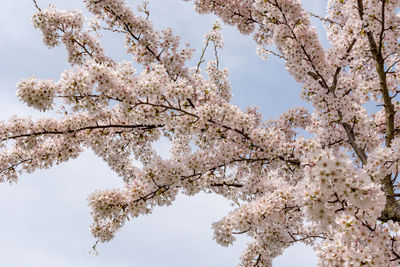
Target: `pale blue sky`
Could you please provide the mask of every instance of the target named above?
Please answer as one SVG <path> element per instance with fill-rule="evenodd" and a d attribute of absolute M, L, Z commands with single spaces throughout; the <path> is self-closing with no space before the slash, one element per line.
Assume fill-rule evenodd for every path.
<path fill-rule="evenodd" d="M 115 187 L 121 185 L 120 180 L 103 162 L 88 151 L 77 159 L 51 169 L 23 175 L 18 183 L 13 185 L 0 184 L 0 208 L 2 215 L 0 222 L 0 265 L 10 267 L 35 266 L 132 266 L 137 267 L 182 266 L 235 266 L 247 241 L 244 237 L 229 248 L 220 247 L 212 239 L 211 224 L 224 216 L 231 208 L 228 202 L 216 196 L 203 194 L 191 198 L 181 195 L 171 207 L 156 209 L 151 216 L 144 216 L 126 225 L 111 242 L 99 245 L 99 254 L 96 258 L 87 253 L 94 242 L 88 228 L 91 222 L 86 200 L 87 196 L 96 189 Z M 15 96 L 15 84 L 22 78 L 32 76 L 58 79 L 61 71 L 68 67 L 65 60 L 66 56 L 63 48 L 49 49 L 42 45 L 40 33 L 33 29 L 30 18 L 35 8 L 30 0 L 0 1 L 0 87 L 0 119 L 5 120 L 12 115 L 37 117 L 45 115 L 23 106 Z M 255 44 L 250 36 L 242 36 L 233 28 L 224 25 L 225 48 L 220 55 L 222 65 L 229 68 L 234 95 L 233 102 L 243 108 L 247 106 L 258 106 L 265 119 L 274 118 L 287 109 L 306 104 L 299 100 L 300 86 L 287 74 L 281 60 L 272 57 L 269 61 L 262 61 L 255 53 Z M 150 0 L 151 16 L 158 30 L 169 26 L 196 49 L 196 59 L 203 44 L 203 35 L 208 32 L 216 18 L 211 15 L 202 16 L 195 13 L 192 3 L 179 0 Z M 316 259 L 311 248 L 296 245 L 274 261 L 276 267 L 301 267 L 316 266 Z M 118 60 L 129 59 L 125 56 L 121 39 L 115 35 L 106 34 L 103 39 L 106 49 L 112 57 Z M 83 8 L 81 0 L 37 0 L 42 7 L 52 2 L 61 8 Z M 318 14 L 324 15 L 325 0 L 303 0 L 306 7 Z M 167 153 L 168 145 L 161 142 L 158 148 L 163 153 Z M 140 1 L 127 0 L 137 6 Z"/>

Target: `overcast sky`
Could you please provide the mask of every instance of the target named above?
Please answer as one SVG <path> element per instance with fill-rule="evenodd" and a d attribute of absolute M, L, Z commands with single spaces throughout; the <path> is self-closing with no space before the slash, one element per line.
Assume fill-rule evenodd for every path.
<path fill-rule="evenodd" d="M 215 195 L 200 194 L 195 197 L 180 196 L 171 207 L 157 208 L 150 216 L 143 216 L 128 223 L 111 242 L 97 246 L 100 253 L 96 258 L 88 253 L 95 241 L 91 236 L 89 229 L 91 222 L 86 200 L 87 196 L 96 189 L 110 188 L 122 185 L 119 177 L 113 173 L 101 159 L 96 158 L 92 152 L 86 151 L 77 159 L 50 169 L 20 176 L 18 184 L 0 184 L 0 210 L 2 214 L 0 222 L 0 266 L 18 267 L 55 266 L 132 266 L 136 267 L 181 266 L 235 266 L 248 239 L 242 238 L 228 248 L 221 247 L 212 240 L 211 224 L 224 216 L 231 208 L 230 203 Z M 0 0 L 0 120 L 7 120 L 11 115 L 40 117 L 46 115 L 24 106 L 15 96 L 15 84 L 22 78 L 33 76 L 58 79 L 61 71 L 69 67 L 66 63 L 66 53 L 62 47 L 50 50 L 42 44 L 40 32 L 33 29 L 30 18 L 35 10 L 31 0 Z M 233 102 L 241 107 L 258 106 L 265 119 L 275 118 L 287 109 L 307 104 L 299 99 L 300 86 L 287 74 L 281 61 L 275 57 L 263 62 L 255 53 L 256 46 L 250 37 L 238 34 L 235 29 L 224 25 L 225 47 L 220 56 L 223 66 L 229 68 L 234 95 Z M 199 57 L 199 52 L 203 45 L 203 35 L 208 32 L 216 18 L 212 15 L 202 16 L 195 13 L 192 3 L 179 0 L 150 0 L 150 12 L 157 29 L 169 27 L 179 34 L 184 42 L 189 42 L 196 50 L 195 58 Z M 295 245 L 274 261 L 276 267 L 301 266 L 316 266 L 316 259 L 312 249 L 301 245 Z M 113 34 L 105 34 L 102 40 L 108 54 L 116 60 L 127 60 L 120 37 Z M 50 2 L 61 8 L 84 8 L 80 0 L 37 0 L 40 6 L 45 7 Z M 308 10 L 321 15 L 325 14 L 325 0 L 302 0 Z M 158 142 L 158 149 L 163 155 L 168 155 L 168 143 Z M 128 0 L 134 7 L 141 1 Z"/>

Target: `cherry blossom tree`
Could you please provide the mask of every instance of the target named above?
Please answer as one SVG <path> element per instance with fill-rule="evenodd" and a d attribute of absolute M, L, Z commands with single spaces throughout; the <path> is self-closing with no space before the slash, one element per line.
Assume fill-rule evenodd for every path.
<path fill-rule="evenodd" d="M 219 68 L 218 50 L 224 47 L 218 22 L 205 37 L 205 46 L 198 64 L 191 64 L 193 50 L 169 29 L 154 30 L 146 3 L 135 12 L 122 0 L 83 0 L 93 17 L 88 26 L 84 26 L 84 18 L 80 11 L 62 11 L 51 5 L 43 9 L 34 1 L 38 11 L 33 17 L 34 26 L 43 33 L 43 41 L 48 47 L 65 46 L 71 68 L 64 71 L 58 81 L 33 78 L 23 79 L 18 84 L 17 95 L 24 103 L 41 111 L 58 110 L 62 115 L 57 118 L 44 117 L 37 120 L 15 117 L 1 123 L 0 182 L 17 182 L 19 174 L 53 166 L 77 157 L 85 149 L 91 149 L 109 165 L 125 182 L 125 187 L 93 192 L 88 199 L 93 218 L 92 233 L 101 242 L 109 242 L 126 222 L 141 215 L 151 213 L 153 207 L 170 205 L 179 193 L 190 195 L 206 192 L 222 195 L 236 205 L 235 209 L 213 225 L 215 241 L 224 246 L 232 245 L 237 235 L 246 234 L 253 240 L 240 257 L 242 266 L 270 266 L 273 259 L 294 243 L 301 242 L 314 247 L 321 266 L 397 266 L 400 262 L 400 209 L 397 178 L 399 173 L 400 149 L 399 85 L 400 71 L 397 65 L 400 61 L 400 18 L 396 13 L 400 7 L 399 0 L 328 0 L 326 18 L 305 11 L 300 0 L 197 0 L 193 2 L 198 13 L 213 13 L 244 35 L 252 35 L 259 47 L 257 51 L 262 58 L 271 54 L 283 60 L 289 73 L 302 85 L 301 97 L 313 105 L 312 111 L 302 107 L 289 110 L 274 120 L 262 121 L 260 113 L 252 107 L 244 111 L 229 102 L 231 97 L 228 70 Z M 111 31 L 125 36 L 126 51 L 143 69 L 140 73 L 135 70 L 132 62 L 117 62 L 106 55 L 96 35 L 104 31 Z M 312 15 L 323 21 L 330 44 L 330 48 L 324 48 L 309 20 Z M 153 147 L 162 136 L 172 143 L 171 158 L 163 159 Z M 204 57 L 208 50 L 215 54 L 215 61 L 205 62 Z M 373 112 L 366 107 L 370 102 L 379 108 Z"/>

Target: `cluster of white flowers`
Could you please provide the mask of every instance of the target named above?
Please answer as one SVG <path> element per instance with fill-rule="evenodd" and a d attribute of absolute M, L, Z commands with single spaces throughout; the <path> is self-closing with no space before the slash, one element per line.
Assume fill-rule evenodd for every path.
<path fill-rule="evenodd" d="M 254 30 L 256 21 L 253 20 L 252 16 L 256 16 L 257 12 L 253 7 L 253 1 L 249 0 L 232 0 L 228 1 L 224 0 L 200 0 L 195 2 L 196 10 L 200 13 L 210 13 L 212 12 L 218 16 L 226 23 L 230 25 L 235 25 L 241 33 L 246 34 L 250 33 Z"/>
<path fill-rule="evenodd" d="M 17 96 L 25 103 L 29 106 L 33 107 L 41 111 L 45 111 L 51 108 L 54 99 L 55 93 L 57 90 L 58 84 L 52 80 L 41 80 L 33 77 L 31 78 L 25 79 L 21 81 L 17 84 L 18 91 L 17 92 Z"/>
<path fill-rule="evenodd" d="M 83 26 L 83 17 L 80 11 L 75 10 L 73 11 L 66 11 L 58 10 L 55 5 L 49 5 L 46 9 L 42 11 L 37 13 L 32 17 L 33 23 L 36 28 L 40 29 L 43 35 L 43 42 L 50 47 L 53 47 L 59 44 L 60 39 L 59 30 L 65 31 L 66 29 L 70 29 L 75 32 L 81 30 Z"/>
<path fill-rule="evenodd" d="M 206 44 L 211 41 L 212 42 L 214 43 L 215 47 L 219 48 L 223 48 L 224 44 L 223 39 L 221 35 L 221 26 L 219 22 L 217 21 L 216 21 L 213 26 L 212 30 L 210 32 L 205 35 L 204 41 Z"/>
<path fill-rule="evenodd" d="M 59 45 L 61 41 L 66 47 L 68 54 L 68 60 L 72 65 L 81 64 L 83 63 L 85 57 L 90 57 L 99 62 L 107 61 L 111 64 L 111 60 L 105 56 L 104 51 L 101 47 L 99 41 L 87 31 L 83 31 L 83 26 L 84 18 L 81 12 L 76 10 L 70 11 L 66 11 L 58 10 L 55 5 L 49 5 L 46 9 L 41 10 L 32 17 L 33 22 L 35 27 L 41 31 L 43 36 L 43 41 L 47 46 L 52 47 Z"/>

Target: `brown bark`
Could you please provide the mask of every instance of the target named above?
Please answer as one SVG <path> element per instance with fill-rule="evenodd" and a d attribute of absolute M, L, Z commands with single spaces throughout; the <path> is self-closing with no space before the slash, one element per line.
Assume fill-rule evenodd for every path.
<path fill-rule="evenodd" d="M 390 147 L 395 134 L 394 118 L 395 114 L 394 106 L 391 100 L 387 83 L 386 73 L 384 68 L 385 62 L 382 52 L 383 43 L 385 27 L 385 5 L 386 1 L 382 1 L 382 16 L 380 21 L 382 25 L 380 35 L 379 33 L 378 42 L 376 41 L 373 33 L 369 31 L 367 35 L 370 51 L 374 59 L 377 74 L 379 78 L 380 87 L 379 89 L 382 95 L 385 111 L 386 123 L 385 143 L 386 147 Z M 390 173 L 381 181 L 382 189 L 386 197 L 386 205 L 381 215 L 380 219 L 383 221 L 391 220 L 400 222 L 400 206 L 397 201 L 395 195 L 392 180 L 392 176 Z M 362 19 L 364 12 L 363 0 L 357 0 L 357 5 L 360 19 Z"/>

